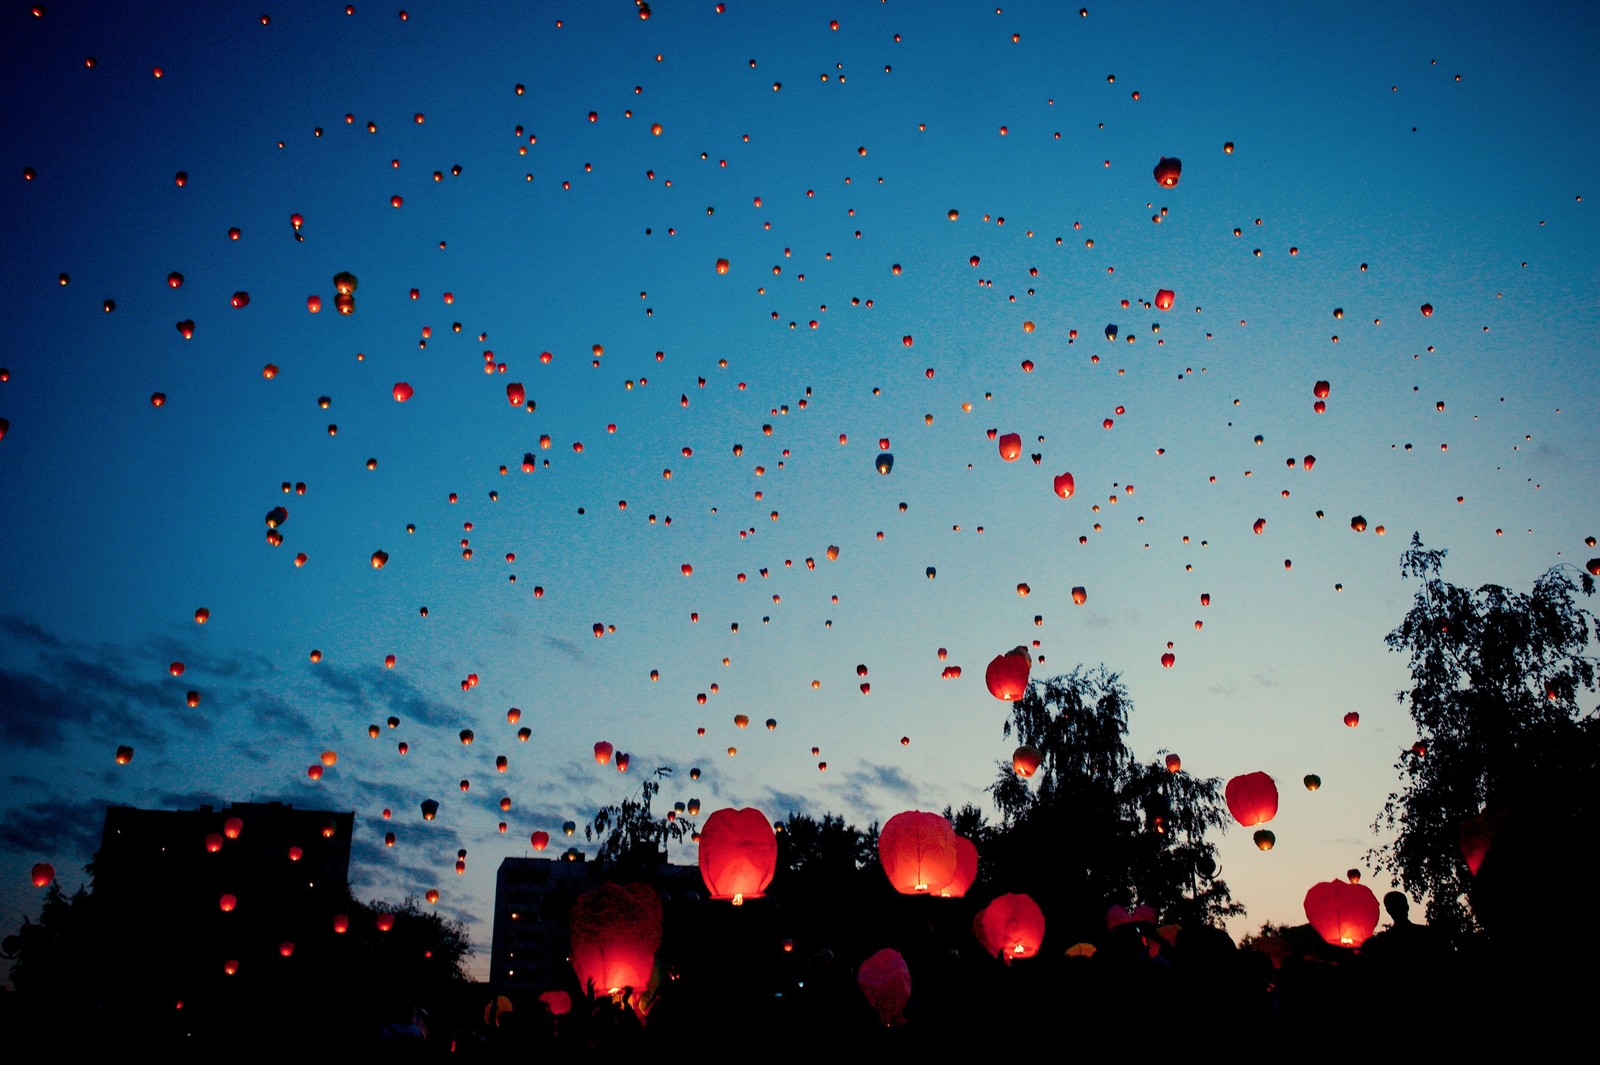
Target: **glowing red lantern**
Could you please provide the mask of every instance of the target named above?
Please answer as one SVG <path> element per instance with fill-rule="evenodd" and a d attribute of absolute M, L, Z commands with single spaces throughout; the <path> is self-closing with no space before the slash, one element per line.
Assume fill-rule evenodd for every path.
<path fill-rule="evenodd" d="M 1360 721 L 1360 716 L 1358 712 L 1352 711 L 1346 713 L 1343 719 L 1344 723 L 1347 727 L 1354 728 L 1358 726 Z"/>
<path fill-rule="evenodd" d="M 31 871 L 31 881 L 34 887 L 41 888 L 46 887 L 55 879 L 55 871 L 52 864 L 40 862 L 34 865 Z"/>
<path fill-rule="evenodd" d="M 409 400 L 414 394 L 413 386 L 406 382 L 397 382 L 393 387 L 393 396 L 396 401 L 403 403 Z"/>
<path fill-rule="evenodd" d="M 910 999 L 911 985 L 909 970 L 902 955 L 891 948 L 884 948 L 863 961 L 858 971 L 857 982 L 865 998 L 878 1014 L 880 1020 L 885 1026 L 906 1023 L 902 1012 Z"/>
<path fill-rule="evenodd" d="M 1056 494 L 1064 499 L 1070 498 L 1075 490 L 1075 481 L 1073 475 L 1069 472 L 1060 474 L 1054 478 L 1053 487 Z"/>
<path fill-rule="evenodd" d="M 394 914 L 386 912 L 384 913 L 379 913 L 376 918 L 376 927 L 381 932 L 388 932 L 392 930 L 394 926 Z"/>
<path fill-rule="evenodd" d="M 1020 746 L 1014 751 L 1013 760 L 1013 769 L 1018 776 L 1024 778 L 1031 778 L 1037 770 L 1041 762 L 1040 752 L 1034 747 L 1025 744 Z"/>
<path fill-rule="evenodd" d="M 549 843 L 550 837 L 547 831 L 540 830 L 533 833 L 530 841 L 534 850 L 539 851 L 546 849 Z"/>
<path fill-rule="evenodd" d="M 1173 187 L 1178 184 L 1181 174 L 1181 161 L 1176 158 L 1161 157 L 1153 170 L 1153 176 L 1157 183 L 1164 187 Z"/>
<path fill-rule="evenodd" d="M 950 822 L 943 815 L 920 811 L 907 811 L 892 816 L 881 830 L 878 843 L 881 864 L 892 886 L 901 894 L 939 894 L 955 877 L 957 860 L 956 835 Z"/>
<path fill-rule="evenodd" d="M 1020 456 L 1022 448 L 1021 435 L 1014 433 L 1009 433 L 999 437 L 998 448 L 1000 456 L 1004 461 L 1010 462 L 1017 460 Z"/>
<path fill-rule="evenodd" d="M 1025 894 L 1005 894 L 994 900 L 974 917 L 973 928 L 974 935 L 984 947 L 988 955 L 1006 960 L 1031 957 L 1037 954 L 1044 934 L 1045 924 L 1043 913 L 1031 897 Z"/>
<path fill-rule="evenodd" d="M 985 678 L 987 688 L 994 697 L 1003 701 L 1014 702 L 1021 700 L 1028 691 L 1031 656 L 1026 647 L 1020 646 L 994 658 L 987 667 Z"/>
<path fill-rule="evenodd" d="M 579 985 L 609 995 L 630 994 L 634 1007 L 642 1013 L 649 1007 L 641 999 L 648 986 L 662 934 L 663 909 L 657 891 L 647 884 L 618 885 L 607 882 L 576 898 L 570 913 L 571 959 Z"/>
<path fill-rule="evenodd" d="M 228 839 L 238 839 L 241 834 L 244 823 L 242 819 L 237 817 L 229 817 L 224 824 L 224 836 Z"/>
<path fill-rule="evenodd" d="M 1326 942 L 1334 946 L 1358 947 L 1373 934 L 1378 922 L 1380 910 L 1378 899 L 1368 886 L 1346 880 L 1334 879 L 1311 886 L 1304 899 L 1304 910 L 1308 920 Z"/>
<path fill-rule="evenodd" d="M 506 391 L 508 402 L 515 407 L 521 407 L 524 403 L 526 399 L 526 392 L 524 386 L 520 383 L 513 382 L 506 385 Z"/>
<path fill-rule="evenodd" d="M 599 764 L 604 765 L 610 762 L 613 754 L 614 748 L 610 742 L 606 741 L 600 741 L 595 744 L 593 749 L 595 761 Z"/>
<path fill-rule="evenodd" d="M 231 912 L 236 908 L 237 900 L 235 896 L 231 894 L 222 894 L 219 900 L 219 909 L 223 912 Z"/>
<path fill-rule="evenodd" d="M 1234 777 L 1228 781 L 1225 790 L 1225 799 L 1231 813 L 1243 827 L 1253 827 L 1270 821 L 1276 816 L 1278 805 L 1278 793 L 1274 780 L 1267 774 L 1260 771 Z"/>
<path fill-rule="evenodd" d="M 1175 294 L 1172 290 L 1162 289 L 1157 292 L 1154 302 L 1157 309 L 1164 311 L 1170 310 L 1173 306 L 1175 301 Z"/>
<path fill-rule="evenodd" d="M 699 846 L 699 866 L 702 877 L 713 899 L 727 899 L 740 906 L 747 898 L 761 898 L 776 871 L 777 841 L 771 824 L 765 814 L 754 808 L 723 808 L 712 813 L 701 828 Z"/>

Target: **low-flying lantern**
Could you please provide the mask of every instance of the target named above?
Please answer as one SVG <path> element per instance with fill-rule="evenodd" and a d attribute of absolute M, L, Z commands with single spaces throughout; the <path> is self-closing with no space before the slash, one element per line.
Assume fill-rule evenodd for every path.
<path fill-rule="evenodd" d="M 902 894 L 938 894 L 954 879 L 957 859 L 955 832 L 949 821 L 940 814 L 921 811 L 906 811 L 892 816 L 881 830 L 878 843 L 881 864 L 892 886 Z"/>
<path fill-rule="evenodd" d="M 725 808 L 712 812 L 700 831 L 699 866 L 702 877 L 713 899 L 731 900 L 734 905 L 740 905 L 748 898 L 761 898 L 776 871 L 777 843 L 771 823 L 760 810 L 753 808 Z"/>
<path fill-rule="evenodd" d="M 1044 934 L 1045 920 L 1040 907 L 1027 894 L 1006 894 L 997 898 L 975 916 L 973 924 L 973 932 L 990 957 L 999 957 L 1008 962 L 1015 958 L 1027 958 L 1037 954 Z"/>
<path fill-rule="evenodd" d="M 1334 879 L 1313 885 L 1304 898 L 1304 910 L 1308 921 L 1327 943 L 1335 946 L 1358 947 L 1374 933 L 1378 922 L 1380 911 L 1378 899 L 1370 887 L 1347 880 Z"/>

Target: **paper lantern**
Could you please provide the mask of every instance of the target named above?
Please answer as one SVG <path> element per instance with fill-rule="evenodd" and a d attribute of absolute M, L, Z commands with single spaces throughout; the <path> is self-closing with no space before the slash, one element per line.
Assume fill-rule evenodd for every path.
<path fill-rule="evenodd" d="M 1181 176 L 1181 160 L 1175 158 L 1161 157 L 1153 170 L 1153 176 L 1157 183 L 1164 187 L 1173 187 L 1177 185 Z"/>
<path fill-rule="evenodd" d="M 1378 899 L 1368 886 L 1346 880 L 1335 879 L 1313 885 L 1304 898 L 1304 910 L 1308 920 L 1325 941 L 1334 946 L 1358 947 L 1376 931 L 1380 910 Z"/>
<path fill-rule="evenodd" d="M 1019 646 L 994 658 L 987 667 L 985 678 L 988 689 L 995 698 L 1008 702 L 1020 701 L 1027 692 L 1031 667 L 1031 657 L 1026 647 Z"/>
<path fill-rule="evenodd" d="M 954 877 L 948 885 L 939 892 L 941 897 L 954 898 L 963 898 L 978 875 L 979 853 L 974 843 L 965 837 L 957 835 L 955 840 L 957 857 Z"/>
<path fill-rule="evenodd" d="M 547 831 L 540 830 L 532 833 L 530 841 L 534 850 L 539 851 L 546 849 L 549 843 L 550 837 Z"/>
<path fill-rule="evenodd" d="M 996 899 L 975 916 L 972 931 L 989 956 L 1007 960 L 1031 957 L 1037 954 L 1044 934 L 1045 924 L 1043 913 L 1031 897 L 1025 894 L 1005 894 Z"/>
<path fill-rule="evenodd" d="M 642 1004 L 640 997 L 648 986 L 662 934 L 663 909 L 657 891 L 647 884 L 618 885 L 606 882 L 575 899 L 570 913 L 571 959 L 579 985 L 605 995 L 627 995 L 637 1010 Z"/>
<path fill-rule="evenodd" d="M 1006 462 L 1016 461 L 1020 456 L 1022 448 L 1021 435 L 1014 433 L 1009 433 L 1001 436 L 998 442 L 998 450 L 1001 458 Z"/>
<path fill-rule="evenodd" d="M 1162 289 L 1157 292 L 1154 302 L 1156 308 L 1163 311 L 1169 310 L 1173 307 L 1175 300 L 1175 294 L 1172 290 Z"/>
<path fill-rule="evenodd" d="M 940 814 L 918 811 L 907 811 L 892 816 L 881 830 L 878 843 L 881 864 L 892 886 L 902 894 L 939 894 L 955 877 L 957 860 L 955 832 L 949 821 Z"/>
<path fill-rule="evenodd" d="M 1225 787 L 1225 800 L 1232 815 L 1243 827 L 1253 827 L 1271 821 L 1276 815 L 1278 804 L 1278 793 L 1274 780 L 1263 771 L 1232 777 Z"/>
<path fill-rule="evenodd" d="M 1053 481 L 1053 487 L 1056 494 L 1064 499 L 1070 498 L 1075 490 L 1075 479 L 1069 471 L 1055 477 Z"/>
<path fill-rule="evenodd" d="M 600 741 L 595 744 L 593 749 L 595 761 L 599 764 L 604 765 L 610 762 L 613 754 L 614 748 L 610 742 L 604 741 Z"/>
<path fill-rule="evenodd" d="M 1021 778 L 1031 778 L 1037 770 L 1041 762 L 1040 752 L 1034 747 L 1025 744 L 1018 747 L 1014 752 L 1012 765 L 1015 773 Z"/>
<path fill-rule="evenodd" d="M 858 985 L 867 1001 L 878 1014 L 881 1023 L 887 1026 L 906 1023 L 902 1012 L 910 1000 L 911 986 L 909 970 L 901 953 L 890 948 L 883 948 L 862 962 L 857 975 Z"/>
<path fill-rule="evenodd" d="M 55 879 L 55 871 L 52 864 L 43 862 L 33 865 L 31 872 L 31 881 L 34 887 L 40 888 L 47 887 Z"/>
<path fill-rule="evenodd" d="M 774 876 L 777 858 L 777 843 L 772 826 L 764 813 L 754 808 L 724 808 L 711 813 L 701 830 L 699 845 L 699 866 L 702 877 L 713 899 L 731 900 L 734 905 L 741 905 L 746 899 L 763 897 L 765 889 Z"/>

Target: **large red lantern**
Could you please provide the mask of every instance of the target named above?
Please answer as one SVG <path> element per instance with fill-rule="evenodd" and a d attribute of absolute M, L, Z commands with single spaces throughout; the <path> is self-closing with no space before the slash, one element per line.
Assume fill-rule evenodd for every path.
<path fill-rule="evenodd" d="M 998 450 L 1001 458 L 1005 461 L 1009 462 L 1017 460 L 1020 456 L 1022 448 L 1022 443 L 1020 435 L 1015 433 L 1008 433 L 999 437 Z"/>
<path fill-rule="evenodd" d="M 1005 894 L 996 899 L 975 916 L 972 931 L 989 956 L 1007 960 L 1030 957 L 1037 955 L 1044 932 L 1045 924 L 1043 913 L 1031 897 L 1025 894 Z"/>
<path fill-rule="evenodd" d="M 1153 176 L 1157 183 L 1164 187 L 1173 187 L 1177 185 L 1181 176 L 1181 160 L 1175 158 L 1161 157 L 1153 170 Z"/>
<path fill-rule="evenodd" d="M 1020 701 L 1027 692 L 1031 667 L 1031 656 L 1026 647 L 1019 646 L 994 658 L 987 667 L 985 678 L 988 689 L 995 698 L 1008 702 Z"/>
<path fill-rule="evenodd" d="M 34 865 L 31 871 L 31 881 L 34 886 L 39 888 L 48 887 L 55 877 L 53 864 L 40 862 Z"/>
<path fill-rule="evenodd" d="M 955 878 L 957 859 L 956 835 L 950 822 L 943 815 L 920 811 L 906 811 L 891 817 L 881 830 L 878 844 L 881 864 L 892 886 L 902 894 L 940 894 Z"/>
<path fill-rule="evenodd" d="M 1225 790 L 1225 800 L 1232 815 L 1243 827 L 1253 827 L 1270 821 L 1276 816 L 1278 805 L 1278 793 L 1274 780 L 1267 774 L 1260 771 L 1234 777 L 1228 781 Z"/>
<path fill-rule="evenodd" d="M 1304 898 L 1304 909 L 1308 920 L 1327 943 L 1338 946 L 1358 947 L 1373 934 L 1378 922 L 1380 910 L 1378 899 L 1368 886 L 1346 880 L 1334 879 L 1313 885 Z"/>
<path fill-rule="evenodd" d="M 911 986 L 909 970 L 901 954 L 891 948 L 884 948 L 863 961 L 858 971 L 858 984 L 865 998 L 878 1014 L 880 1020 L 885 1026 L 906 1023 L 902 1012 L 910 1000 Z"/>
<path fill-rule="evenodd" d="M 614 749 L 613 745 L 607 741 L 598 741 L 594 746 L 594 758 L 597 763 L 603 765 L 608 764 L 611 760 L 613 755 Z"/>
<path fill-rule="evenodd" d="M 663 909 L 657 892 L 647 884 L 618 885 L 607 882 L 584 894 L 574 901 L 570 914 L 571 960 L 580 986 L 607 995 L 632 994 L 632 1004 L 643 1013 L 641 998 L 648 987 L 662 933 Z"/>
<path fill-rule="evenodd" d="M 1041 754 L 1037 749 L 1024 743 L 1015 749 L 1013 757 L 1013 769 L 1017 776 L 1024 778 L 1031 778 L 1038 769 L 1041 762 Z"/>
<path fill-rule="evenodd" d="M 699 866 L 702 877 L 713 899 L 732 901 L 734 905 L 740 905 L 748 898 L 760 898 L 774 876 L 777 858 L 777 841 L 771 824 L 764 813 L 754 808 L 725 808 L 712 812 L 700 830 L 699 851 Z"/>

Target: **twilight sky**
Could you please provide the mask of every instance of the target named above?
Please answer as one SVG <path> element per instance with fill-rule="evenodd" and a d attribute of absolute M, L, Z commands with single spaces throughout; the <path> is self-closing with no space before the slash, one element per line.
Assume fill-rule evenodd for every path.
<path fill-rule="evenodd" d="M 1104 662 L 1133 695 L 1129 745 L 1146 761 L 1169 749 L 1204 777 L 1268 771 L 1283 796 L 1270 854 L 1237 827 L 1219 839 L 1223 876 L 1249 911 L 1230 930 L 1301 919 L 1307 887 L 1366 863 L 1397 756 L 1417 738 L 1401 703 L 1407 663 L 1383 644 L 1411 602 L 1397 563 L 1413 532 L 1449 552 L 1447 580 L 1527 589 L 1545 569 L 1598 556 L 1600 256 L 1592 187 L 1600 143 L 1589 86 L 1600 68 L 1600 14 L 1586 4 L 1101 4 L 775 3 L 607 2 L 344 4 L 56 3 L 0 11 L 6 335 L 0 354 L 0 928 L 38 912 L 28 869 L 50 860 L 68 891 L 83 883 L 107 802 L 160 808 L 268 798 L 357 814 L 352 879 L 365 898 L 441 892 L 440 910 L 467 921 L 486 975 L 495 867 L 559 825 L 633 793 L 653 766 L 675 767 L 661 799 L 874 819 L 988 799 L 1009 710 L 983 687 L 988 660 L 1028 642 L 1037 678 Z M 594 763 L 599 739 L 632 754 L 628 773 Z M 358 277 L 353 315 L 334 309 L 338 272 Z M 1020 434 L 1021 458 L 1003 462 L 992 434 Z M 1183 160 L 1176 187 L 1152 177 L 1163 156 Z M 275 547 L 263 516 L 286 507 Z"/>

